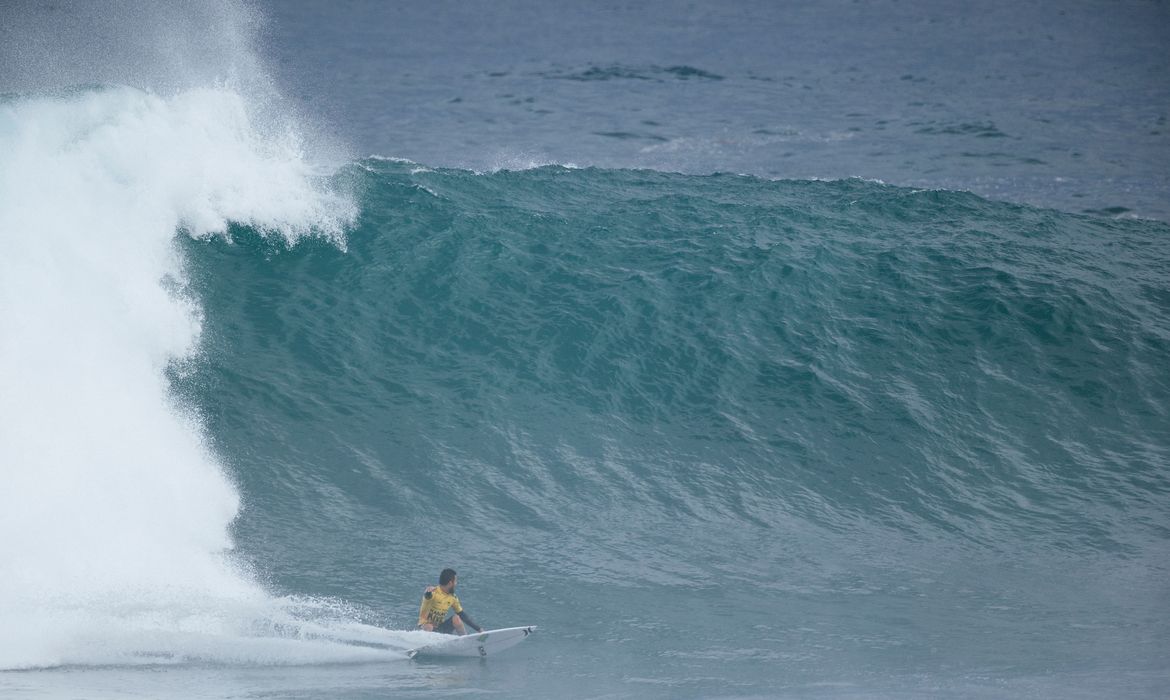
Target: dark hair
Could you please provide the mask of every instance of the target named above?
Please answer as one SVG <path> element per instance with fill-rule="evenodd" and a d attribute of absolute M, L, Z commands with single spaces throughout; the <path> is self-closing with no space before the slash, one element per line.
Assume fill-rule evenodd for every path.
<path fill-rule="evenodd" d="M 456 571 L 452 569 L 448 568 L 440 572 L 439 583 L 441 585 L 446 585 L 456 577 Z"/>

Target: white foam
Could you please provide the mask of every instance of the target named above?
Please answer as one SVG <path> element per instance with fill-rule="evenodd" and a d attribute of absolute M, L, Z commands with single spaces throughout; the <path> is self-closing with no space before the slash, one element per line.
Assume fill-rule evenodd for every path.
<path fill-rule="evenodd" d="M 244 97 L 227 88 L 191 89 L 166 97 L 124 87 L 0 101 L 0 622 L 0 669 L 214 655 L 220 648 L 228 661 L 243 656 L 267 638 L 261 657 L 296 659 L 369 654 L 365 651 L 299 649 L 296 653 L 270 645 L 290 633 L 272 628 L 271 621 L 300 619 L 232 563 L 228 526 L 240 509 L 239 493 L 207 447 L 198 421 L 173 405 L 165 375 L 167 364 L 197 352 L 200 329 L 199 305 L 181 294 L 184 267 L 174 242 L 178 229 L 202 237 L 223 231 L 231 220 L 296 238 L 315 231 L 340 241 L 354 204 L 316 183 L 292 130 L 256 123 Z"/>

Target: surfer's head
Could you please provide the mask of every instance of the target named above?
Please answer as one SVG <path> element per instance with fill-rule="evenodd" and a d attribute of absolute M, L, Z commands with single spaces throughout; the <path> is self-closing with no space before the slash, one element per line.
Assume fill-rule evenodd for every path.
<path fill-rule="evenodd" d="M 440 587 L 444 589 L 447 593 L 452 593 L 455 587 L 457 575 L 455 570 L 447 568 L 440 573 L 439 581 Z"/>

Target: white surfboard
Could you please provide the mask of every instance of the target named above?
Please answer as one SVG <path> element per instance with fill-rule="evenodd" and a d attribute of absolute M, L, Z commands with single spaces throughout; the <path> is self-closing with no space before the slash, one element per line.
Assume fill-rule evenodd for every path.
<path fill-rule="evenodd" d="M 518 644 L 535 630 L 536 626 L 526 626 L 492 630 L 461 636 L 444 635 L 445 638 L 428 645 L 406 651 L 408 658 L 423 657 L 484 657 L 495 654 Z"/>

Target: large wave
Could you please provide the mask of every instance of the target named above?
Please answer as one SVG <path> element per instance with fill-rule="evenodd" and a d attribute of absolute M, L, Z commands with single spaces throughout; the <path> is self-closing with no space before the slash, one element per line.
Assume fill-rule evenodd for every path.
<path fill-rule="evenodd" d="M 175 387 L 206 412 L 207 426 L 253 504 L 237 522 L 241 546 L 286 590 L 335 592 L 361 605 L 409 614 L 410 580 L 443 559 L 465 573 L 478 620 L 532 618 L 561 637 L 539 646 L 542 667 L 565 648 L 566 629 L 596 643 L 575 646 L 575 663 L 620 665 L 635 646 L 658 678 L 685 678 L 705 658 L 714 677 L 831 677 L 829 666 L 926 669 L 931 678 L 1015 664 L 1054 671 L 1155 668 L 1164 596 L 1168 385 L 1162 367 L 1168 328 L 1163 286 L 1168 229 L 1158 222 L 1101 219 L 988 201 L 967 193 L 913 190 L 861 181 L 810 182 L 557 167 L 480 174 L 370 158 L 352 168 L 362 205 L 345 250 L 312 241 L 290 247 L 242 226 L 207 243 L 182 239 L 206 319 L 207 358 Z M 688 637 L 704 650 L 673 657 Z M 628 638 L 624 652 L 601 642 Z"/>

